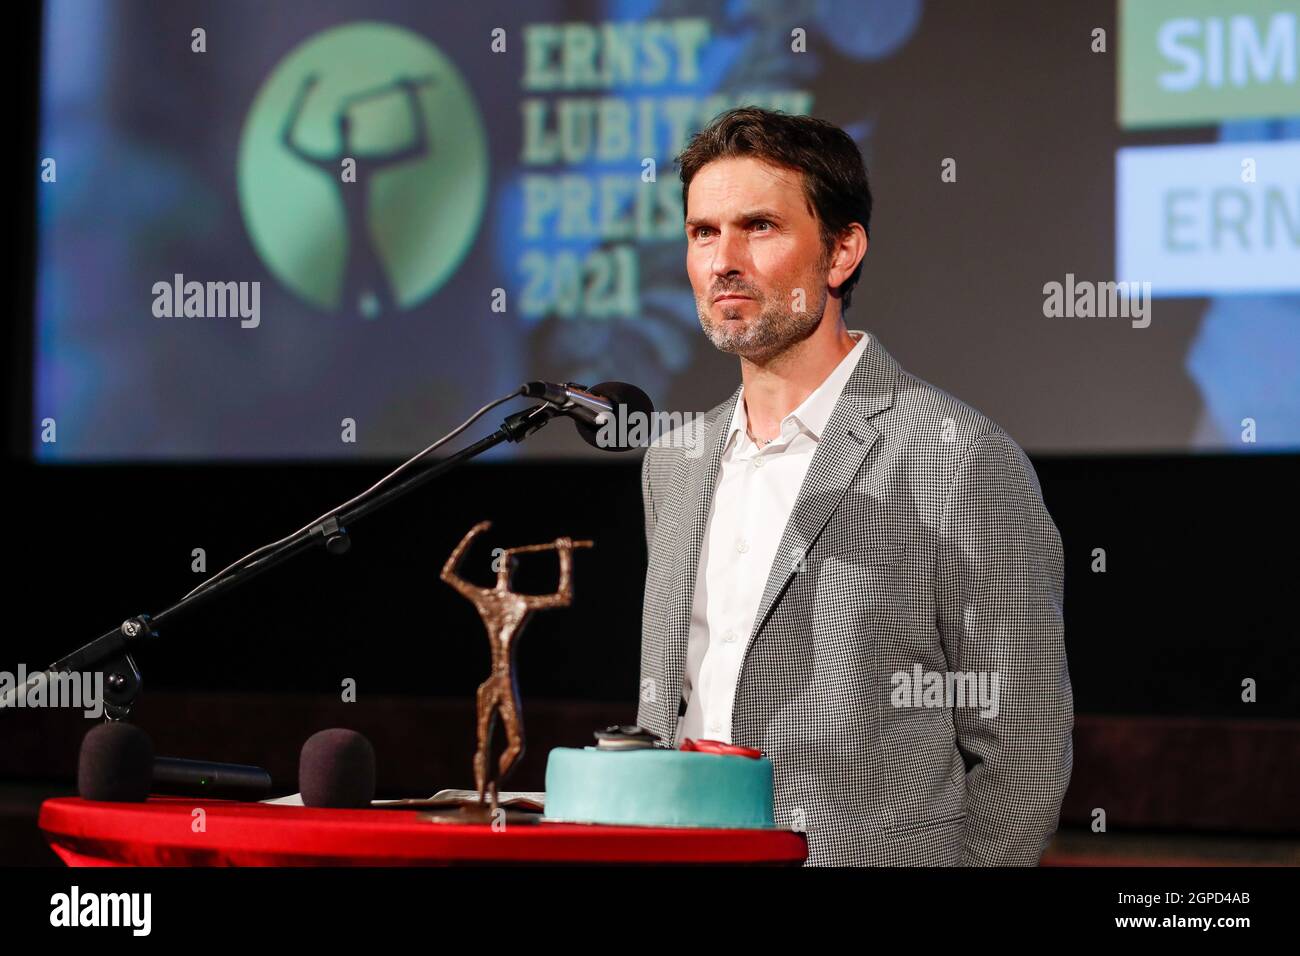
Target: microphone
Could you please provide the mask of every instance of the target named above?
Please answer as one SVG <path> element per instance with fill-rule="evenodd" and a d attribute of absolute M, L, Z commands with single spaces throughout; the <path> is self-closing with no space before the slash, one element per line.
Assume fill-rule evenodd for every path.
<path fill-rule="evenodd" d="M 643 390 L 633 385 L 620 382 L 604 382 L 590 388 L 573 383 L 553 383 L 541 381 L 531 381 L 522 386 L 527 397 L 540 398 L 553 407 L 554 413 L 565 415 L 573 419 L 580 435 L 588 444 L 603 450 L 626 451 L 639 446 L 626 440 L 633 416 L 647 419 L 641 433 L 649 435 L 649 421 L 654 411 L 653 403 Z"/>
<path fill-rule="evenodd" d="M 155 757 L 153 769 L 153 792 L 158 794 L 188 796 L 209 796 L 214 798 L 256 801 L 267 797 L 272 789 L 272 779 L 266 770 L 254 766 L 222 763 L 173 757 Z"/>
<path fill-rule="evenodd" d="M 304 807 L 369 808 L 374 797 L 376 786 L 375 753 L 368 739 L 353 730 L 335 728 L 318 732 L 306 741 L 301 751 L 299 769 L 299 787 Z"/>
<path fill-rule="evenodd" d="M 270 793 L 272 782 L 268 772 L 258 767 L 178 758 L 154 756 L 152 741 L 140 727 L 123 722 L 107 722 L 94 728 L 83 737 L 78 766 L 78 792 L 82 799 L 115 802 L 144 802 L 150 793 L 231 799 L 258 800 Z"/>
<path fill-rule="evenodd" d="M 152 780 L 154 755 L 152 741 L 144 731 L 134 725 L 117 722 L 99 724 L 86 734 L 81 745 L 78 766 L 78 793 L 85 800 L 118 802 L 144 802 L 148 796 Z"/>

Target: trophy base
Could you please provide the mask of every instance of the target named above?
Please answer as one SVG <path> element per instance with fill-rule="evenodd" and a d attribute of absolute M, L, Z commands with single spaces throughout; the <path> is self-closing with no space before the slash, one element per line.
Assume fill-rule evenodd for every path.
<path fill-rule="evenodd" d="M 499 804 L 494 812 L 491 802 L 481 802 L 475 798 L 463 799 L 452 799 L 427 803 L 428 810 L 417 817 L 421 822 L 487 825 L 502 824 L 506 825 L 517 824 L 529 825 L 539 823 L 541 813 L 518 810 Z"/>

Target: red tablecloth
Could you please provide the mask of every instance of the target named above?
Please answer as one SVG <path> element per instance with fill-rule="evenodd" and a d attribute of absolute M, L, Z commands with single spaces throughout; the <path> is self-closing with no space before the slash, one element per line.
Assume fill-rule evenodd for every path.
<path fill-rule="evenodd" d="M 553 823 L 511 824 L 498 831 L 487 825 L 441 823 L 419 820 L 419 810 L 334 810 L 188 798 L 155 797 L 142 804 L 95 802 L 72 798 L 49 799 L 42 806 L 38 823 L 54 851 L 70 866 L 377 866 L 536 863 L 773 864 L 800 865 L 807 857 L 804 835 L 786 830 L 727 830 L 613 826 Z M 203 807 L 205 831 L 195 832 L 192 810 Z"/>

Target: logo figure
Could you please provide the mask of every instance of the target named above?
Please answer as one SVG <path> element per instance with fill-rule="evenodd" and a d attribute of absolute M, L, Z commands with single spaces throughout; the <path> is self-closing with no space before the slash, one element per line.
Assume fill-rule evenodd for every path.
<path fill-rule="evenodd" d="M 400 77 L 393 81 L 343 98 L 336 109 L 334 121 L 337 132 L 337 149 L 330 153 L 309 151 L 295 140 L 295 132 L 308 96 L 319 83 L 319 74 L 311 73 L 306 76 L 286 119 L 282 133 L 283 145 L 298 159 L 319 169 L 338 189 L 350 239 L 341 297 L 344 309 L 354 309 L 368 319 L 393 311 L 395 298 L 381 264 L 368 223 L 374 175 L 391 166 L 424 158 L 431 151 L 425 115 L 419 96 L 419 87 L 433 84 L 434 76 L 414 78 Z M 414 140 L 404 147 L 378 153 L 360 154 L 353 139 L 350 111 L 357 103 L 399 93 L 405 95 L 411 119 Z M 342 162 L 346 157 L 356 160 L 356 183 L 345 183 L 339 179 Z"/>
<path fill-rule="evenodd" d="M 393 24 L 363 21 L 335 26 L 305 39 L 278 62 L 256 93 L 246 115 L 240 139 L 236 174 L 241 211 L 251 246 L 269 273 L 298 300 L 322 312 L 374 319 L 383 314 L 409 313 L 438 292 L 458 271 L 476 240 L 488 198 L 490 164 L 486 129 L 474 90 L 455 62 L 426 37 Z"/>
<path fill-rule="evenodd" d="M 481 804 L 490 785 L 492 810 L 497 807 L 499 781 L 504 780 L 524 751 L 522 717 L 515 668 L 515 654 L 518 638 L 533 611 L 570 605 L 572 597 L 572 553 L 575 548 L 594 547 L 591 541 L 574 541 L 566 537 L 557 538 L 554 542 L 504 549 L 500 555 L 495 588 L 484 588 L 465 581 L 457 573 L 460 562 L 475 537 L 492 526 L 490 521 L 482 521 L 470 529 L 449 557 L 441 573 L 441 578 L 474 604 L 487 629 L 492 654 L 492 672 L 477 690 L 477 748 L 474 760 L 475 782 Z M 554 594 L 541 595 L 520 594 L 509 590 L 516 563 L 514 555 L 558 549 L 560 574 L 558 589 Z M 500 756 L 496 775 L 488 779 L 492 734 L 498 714 L 502 720 L 507 738 L 507 747 Z"/>

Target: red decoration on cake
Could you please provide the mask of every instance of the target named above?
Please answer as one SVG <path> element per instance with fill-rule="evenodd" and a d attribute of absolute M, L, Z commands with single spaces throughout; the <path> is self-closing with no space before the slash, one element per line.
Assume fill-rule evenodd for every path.
<path fill-rule="evenodd" d="M 710 739 L 693 740 L 687 737 L 679 748 L 682 751 L 696 751 L 706 753 L 741 756 L 759 760 L 763 754 L 760 750 Z"/>

